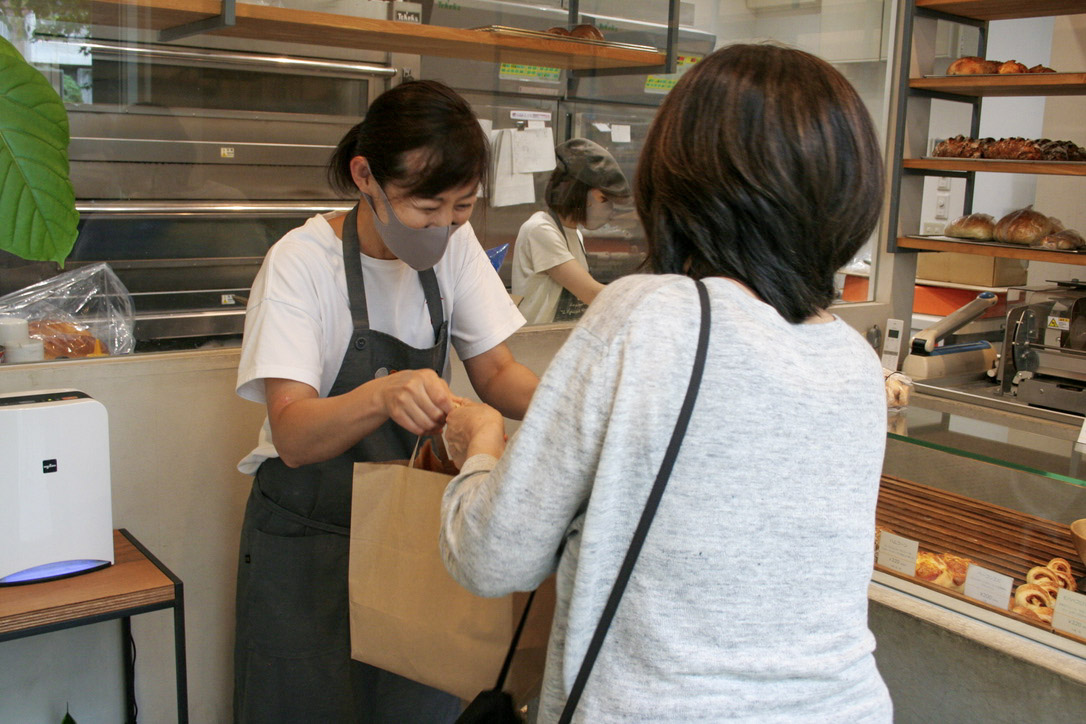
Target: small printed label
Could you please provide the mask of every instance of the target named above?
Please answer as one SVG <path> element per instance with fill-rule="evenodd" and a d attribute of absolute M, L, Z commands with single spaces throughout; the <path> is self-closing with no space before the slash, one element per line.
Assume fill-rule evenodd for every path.
<path fill-rule="evenodd" d="M 1054 316 L 1048 316 L 1047 329 L 1051 329 L 1070 330 L 1070 318 Z"/>
<path fill-rule="evenodd" d="M 235 151 L 234 147 L 220 147 L 220 158 L 235 158 Z"/>
<path fill-rule="evenodd" d="M 395 21 L 415 23 L 417 24 L 421 23 L 421 12 L 412 10 L 394 9 Z"/>
<path fill-rule="evenodd" d="M 499 67 L 499 78 L 505 80 L 517 80 L 556 83 L 560 82 L 562 69 L 540 66 L 506 63 L 502 63 Z"/>
<path fill-rule="evenodd" d="M 890 570 L 909 576 L 914 576 L 916 571 L 916 561 L 919 548 L 919 542 L 883 531 L 880 535 L 878 552 L 876 560 L 879 565 Z"/>
<path fill-rule="evenodd" d="M 981 567 L 970 563 L 968 569 L 964 589 L 964 595 L 1002 610 L 1006 610 L 1009 604 L 1013 582 L 1013 578 Z"/>
<path fill-rule="evenodd" d="M 236 300 L 234 294 L 221 294 L 221 305 L 236 305 Z"/>
<path fill-rule="evenodd" d="M 1069 591 L 1062 588 L 1058 593 L 1053 612 L 1053 628 L 1078 637 L 1086 639 L 1086 595 Z"/>
<path fill-rule="evenodd" d="M 701 56 L 680 56 L 677 57 L 677 70 L 674 74 L 658 75 L 647 75 L 643 91 L 646 93 L 655 94 L 666 94 L 672 89 L 681 75 L 692 66 L 701 60 Z"/>
<path fill-rule="evenodd" d="M 42 467 L 43 473 L 53 473 L 57 472 L 58 468 L 58 464 L 56 459 L 49 459 L 47 460 L 43 460 Z"/>
<path fill-rule="evenodd" d="M 552 121 L 552 115 L 550 112 L 536 111 L 512 110 L 510 114 L 511 119 L 515 120 L 538 121 Z"/>

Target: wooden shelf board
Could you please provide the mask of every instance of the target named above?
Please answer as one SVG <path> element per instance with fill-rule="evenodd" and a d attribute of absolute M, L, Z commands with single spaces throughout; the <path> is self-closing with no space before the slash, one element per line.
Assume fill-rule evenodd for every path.
<path fill-rule="evenodd" d="M 553 38 L 511 37 L 488 31 L 460 29 L 250 4 L 236 4 L 236 25 L 210 31 L 213 35 L 284 42 L 305 43 L 359 49 L 461 58 L 498 63 L 513 63 L 581 70 L 656 66 L 665 63 L 667 54 L 626 48 L 600 46 Z M 93 23 L 114 26 L 131 26 L 158 31 L 215 16 L 220 12 L 220 0 L 90 0 Z"/>
<path fill-rule="evenodd" d="M 1086 73 L 1031 73 L 1025 74 L 982 75 L 964 75 L 912 78 L 909 82 L 910 88 L 970 96 L 985 97 L 1064 96 L 1086 95 Z"/>
<path fill-rule="evenodd" d="M 960 171 L 1057 175 L 1074 176 L 1086 176 L 1086 162 L 1028 161 L 951 158 L 920 158 L 902 160 L 903 168 L 910 169 L 941 171 Z"/>
<path fill-rule="evenodd" d="M 1048 250 L 990 242 L 970 241 L 937 236 L 932 237 L 914 236 L 906 236 L 897 238 L 897 246 L 904 248 L 935 251 L 945 251 L 993 257 L 1020 259 L 1078 265 L 1086 265 L 1086 252 Z"/>
<path fill-rule="evenodd" d="M 122 611 L 128 609 L 172 601 L 175 597 L 174 583 L 145 556 L 119 531 L 114 530 L 115 563 L 107 568 L 58 580 L 0 588 L 0 634 L 13 632 Z"/>
<path fill-rule="evenodd" d="M 1086 13 L 1086 3 L 1082 0 L 917 0 L 916 7 L 921 9 L 932 10 L 980 20 L 993 20 L 1038 17 Z"/>

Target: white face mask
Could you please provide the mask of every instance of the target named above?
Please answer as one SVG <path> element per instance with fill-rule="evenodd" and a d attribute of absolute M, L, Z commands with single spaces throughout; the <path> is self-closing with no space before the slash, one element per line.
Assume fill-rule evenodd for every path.
<path fill-rule="evenodd" d="M 595 194 L 590 191 L 587 198 L 586 207 L 586 218 L 584 224 L 585 229 L 594 230 L 600 228 L 608 222 L 614 216 L 614 202 L 610 199 L 606 198 L 602 201 L 598 201 Z"/>

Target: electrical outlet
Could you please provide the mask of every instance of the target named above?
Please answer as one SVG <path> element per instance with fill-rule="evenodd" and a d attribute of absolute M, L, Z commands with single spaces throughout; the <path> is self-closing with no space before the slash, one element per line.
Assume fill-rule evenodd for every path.
<path fill-rule="evenodd" d="M 942 235 L 945 228 L 945 224 L 938 222 L 925 222 L 923 225 L 922 235 Z"/>
<path fill-rule="evenodd" d="M 949 194 L 943 193 L 936 194 L 935 211 L 934 215 L 935 219 L 944 220 L 948 219 L 948 212 Z"/>

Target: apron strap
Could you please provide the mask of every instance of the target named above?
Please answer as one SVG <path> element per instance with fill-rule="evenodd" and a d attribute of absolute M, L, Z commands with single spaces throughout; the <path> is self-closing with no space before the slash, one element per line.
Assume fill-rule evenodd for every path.
<path fill-rule="evenodd" d="M 314 520 L 289 510 L 273 501 L 264 494 L 259 485 L 259 478 L 255 478 L 253 488 L 254 498 L 268 511 L 282 518 L 305 526 L 322 530 L 326 532 L 349 537 L 351 528 L 322 521 Z"/>

